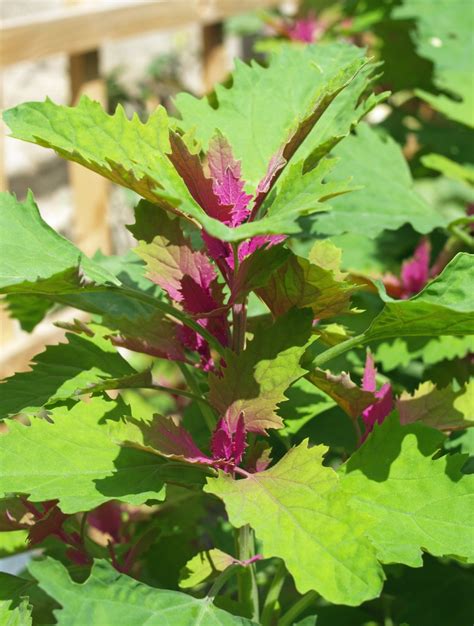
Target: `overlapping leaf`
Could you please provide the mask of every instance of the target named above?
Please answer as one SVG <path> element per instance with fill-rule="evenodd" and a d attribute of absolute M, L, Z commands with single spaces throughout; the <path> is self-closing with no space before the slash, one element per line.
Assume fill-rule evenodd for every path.
<path fill-rule="evenodd" d="M 45 351 L 35 357 L 32 371 L 19 373 L 7 380 L 0 388 L 0 418 L 21 413 L 29 413 L 37 411 L 42 407 L 74 397 L 78 391 L 109 379 L 130 376 L 137 372 L 121 357 L 111 343 L 97 334 L 93 338 L 70 333 L 67 335 L 68 343 L 47 347 Z"/>
<path fill-rule="evenodd" d="M 58 626 L 103 626 L 108 623 L 118 626 L 129 626 L 133 624 L 146 624 L 152 626 L 255 626 L 254 622 L 230 614 L 216 607 L 209 598 L 200 599 L 178 592 L 154 588 L 116 571 L 108 562 L 101 560 L 95 561 L 89 578 L 82 585 L 71 580 L 65 567 L 58 561 L 49 558 L 40 562 L 33 562 L 29 569 L 43 590 L 61 605 L 61 609 L 55 611 Z"/>
<path fill-rule="evenodd" d="M 349 311 L 351 294 L 358 288 L 346 279 L 346 275 L 340 273 L 340 251 L 329 242 L 321 242 L 315 244 L 309 254 L 308 259 L 291 254 L 286 262 L 273 272 L 265 286 L 257 290 L 257 293 L 267 305 L 274 315 L 281 315 L 293 307 L 303 308 L 307 307 L 312 309 L 315 318 L 322 319 Z"/>
<path fill-rule="evenodd" d="M 343 140 L 333 151 L 335 155 L 340 158 L 340 162 L 330 180 L 352 176 L 352 183 L 363 187 L 347 195 L 331 200 L 332 212 L 318 217 L 315 227 L 317 232 L 329 235 L 336 235 L 347 232 L 362 234 L 367 237 L 374 237 L 385 229 L 394 230 L 409 222 L 419 233 L 427 233 L 444 224 L 442 218 L 415 191 L 409 168 L 399 147 L 391 138 L 382 136 L 375 130 L 363 123 L 358 128 L 357 132 Z"/>
<path fill-rule="evenodd" d="M 472 540 L 472 507 L 474 503 L 474 476 L 463 474 L 461 470 L 466 458 L 461 455 L 435 457 L 443 438 L 440 433 L 419 423 L 401 427 L 395 414 L 381 425 L 376 427 L 363 446 L 355 453 L 342 469 L 341 487 L 348 495 L 350 505 L 363 513 L 370 515 L 374 523 L 368 525 L 367 534 L 376 549 L 379 559 L 385 563 L 404 563 L 413 567 L 422 566 L 422 549 L 436 556 L 455 555 L 472 560 L 474 556 L 474 546 Z"/>
<path fill-rule="evenodd" d="M 452 385 L 440 388 L 429 381 L 422 383 L 412 395 L 407 392 L 402 393 L 396 404 L 400 417 L 400 423 L 407 424 L 419 421 L 429 426 L 443 430 L 452 430 L 465 428 L 469 426 L 474 426 L 474 379 L 456 391 Z"/>
<path fill-rule="evenodd" d="M 333 469 L 322 465 L 323 455 L 327 449 L 323 446 L 308 448 L 306 440 L 296 448 L 292 448 L 278 464 L 266 471 L 250 475 L 242 480 L 235 480 L 221 473 L 218 478 L 209 479 L 205 490 L 219 497 L 224 501 L 231 522 L 236 528 L 248 523 L 254 528 L 257 537 L 262 543 L 264 557 L 276 556 L 284 559 L 300 593 L 315 589 L 331 602 L 356 605 L 367 599 L 376 597 L 381 590 L 383 574 L 370 545 L 364 537 L 367 522 L 363 517 L 353 513 L 337 492 L 338 478 Z"/>
<path fill-rule="evenodd" d="M 474 27 L 474 13 L 464 0 L 438 0 L 435 11 L 431 4 L 420 0 L 404 0 L 403 5 L 396 8 L 393 14 L 395 18 L 416 20 L 416 29 L 412 36 L 421 56 L 434 62 L 434 82 L 439 89 L 449 95 L 435 95 L 419 90 L 418 94 L 432 106 L 451 119 L 474 128 L 474 92 L 472 88 L 472 59 L 474 55 L 474 41 L 472 35 Z"/>
<path fill-rule="evenodd" d="M 13 420 L 8 423 L 8 433 L 0 435 L 0 492 L 2 496 L 12 493 L 28 494 L 32 502 L 59 499 L 61 510 L 66 513 L 88 510 L 112 499 L 117 499 L 134 504 L 140 504 L 151 498 L 162 498 L 165 479 L 176 479 L 180 471 L 183 480 L 193 482 L 197 477 L 185 468 L 176 466 L 143 451 L 122 448 L 111 439 L 107 422 L 121 417 L 127 410 L 126 406 L 94 397 L 89 403 L 79 402 L 70 411 L 61 406 L 50 411 L 48 420 L 33 417 L 30 427 Z"/>
<path fill-rule="evenodd" d="M 381 295 L 385 303 L 384 308 L 364 334 L 364 340 L 368 342 L 379 339 L 401 336 L 474 335 L 474 255 L 460 253 L 449 263 L 441 274 L 426 286 L 424 290 L 409 300 L 393 300 L 383 293 Z"/>
<path fill-rule="evenodd" d="M 214 548 L 213 549 L 199 553 L 186 563 L 186 565 L 182 572 L 180 579 L 180 587 L 184 589 L 193 587 L 201 583 L 223 571 L 235 562 L 234 558 L 228 554 L 218 549 Z"/>
<path fill-rule="evenodd" d="M 242 353 L 236 354 L 228 350 L 225 355 L 226 366 L 221 377 L 212 374 L 209 379 L 210 383 L 209 401 L 222 415 L 226 415 L 229 424 L 235 425 L 242 412 L 247 430 L 261 432 L 268 428 L 279 428 L 284 423 L 276 413 L 278 403 L 285 400 L 284 391 L 306 372 L 299 364 L 307 345 L 311 331 L 312 315 L 310 311 L 293 309 L 283 316 L 279 317 L 272 326 L 257 329 L 255 336 Z"/>
<path fill-rule="evenodd" d="M 307 379 L 317 387 L 323 391 L 339 405 L 350 417 L 355 418 L 359 417 L 365 408 L 377 401 L 373 393 L 362 389 L 353 382 L 348 373 L 343 372 L 335 376 L 328 371 L 325 372 L 319 368 L 311 372 L 307 375 Z"/>

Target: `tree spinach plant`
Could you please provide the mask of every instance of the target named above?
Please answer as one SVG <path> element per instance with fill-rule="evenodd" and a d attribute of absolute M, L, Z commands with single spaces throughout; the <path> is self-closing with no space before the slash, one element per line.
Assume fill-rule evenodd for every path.
<path fill-rule="evenodd" d="M 231 82 L 206 99 L 179 94 L 175 119 L 160 106 L 145 122 L 127 118 L 120 106 L 111 117 L 86 97 L 73 109 L 47 102 L 22 104 L 3 115 L 14 137 L 47 147 L 140 195 L 130 230 L 138 242 L 132 255 L 88 258 L 43 221 L 31 193 L 23 203 L 7 193 L 1 196 L 0 288 L 12 315 L 30 332 L 54 307 L 72 307 L 84 313 L 64 325 L 68 342 L 50 346 L 35 358 L 31 371 L 16 374 L 2 385 L 0 409 L 4 425 L 0 438 L 0 548 L 5 555 L 39 548 L 23 575 L 1 574 L 0 617 L 16 624 L 110 625 L 125 624 L 220 625 L 423 624 L 442 583 L 463 593 L 473 583 L 468 565 L 474 557 L 472 518 L 473 481 L 466 461 L 473 415 L 473 387 L 467 377 L 474 331 L 474 278 L 469 221 L 438 210 L 419 194 L 398 144 L 361 119 L 388 95 L 370 93 L 381 68 L 354 45 L 331 43 L 315 46 L 281 45 L 265 67 L 237 62 Z M 444 382 L 430 375 L 430 366 L 447 361 Z M 468 624 L 467 610 L 459 607 L 456 624 Z M 415 592 L 421 617 L 409 606 Z M 389 261 L 396 246 L 399 264 Z"/>

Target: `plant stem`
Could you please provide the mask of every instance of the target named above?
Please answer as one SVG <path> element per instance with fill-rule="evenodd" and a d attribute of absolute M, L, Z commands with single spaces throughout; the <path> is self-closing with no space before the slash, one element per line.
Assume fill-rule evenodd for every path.
<path fill-rule="evenodd" d="M 320 366 L 344 353 L 353 348 L 363 344 L 365 338 L 363 334 L 350 338 L 330 348 L 317 356 L 313 361 L 311 365 L 315 368 Z"/>
<path fill-rule="evenodd" d="M 259 605 L 258 588 L 256 578 L 256 570 L 255 563 L 251 563 L 239 571 L 238 576 L 238 598 L 243 607 L 249 610 L 251 619 L 258 622 L 259 618 Z M 238 551 L 238 559 L 241 561 L 246 561 L 255 555 L 254 532 L 248 524 L 236 530 L 236 540 Z"/>
<path fill-rule="evenodd" d="M 267 593 L 261 616 L 261 622 L 262 626 L 271 626 L 276 612 L 276 605 L 286 577 L 286 569 L 283 561 L 280 560 L 277 567 L 273 578 Z"/>
<path fill-rule="evenodd" d="M 218 576 L 209 590 L 207 594 L 207 598 L 212 601 L 213 601 L 216 596 L 227 581 L 239 570 L 240 570 L 241 566 L 237 564 L 233 564 L 228 567 Z"/>
<path fill-rule="evenodd" d="M 211 433 L 214 431 L 216 424 L 216 418 L 214 413 L 207 401 L 203 398 L 197 382 L 185 364 L 177 361 L 177 364 L 186 382 L 190 388 L 197 401 L 204 419 Z"/>
<path fill-rule="evenodd" d="M 470 248 L 474 248 L 474 239 L 469 233 L 464 230 L 459 226 L 455 225 L 451 225 L 449 229 L 457 238 Z"/>
<path fill-rule="evenodd" d="M 318 595 L 315 591 L 309 591 L 296 602 L 283 616 L 278 622 L 278 626 L 292 626 L 296 618 L 311 604 L 315 601 Z"/>

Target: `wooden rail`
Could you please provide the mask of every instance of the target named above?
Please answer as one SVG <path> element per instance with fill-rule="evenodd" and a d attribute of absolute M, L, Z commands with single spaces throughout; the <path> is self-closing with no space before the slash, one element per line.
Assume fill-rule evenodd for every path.
<path fill-rule="evenodd" d="M 90 3 L 83 0 L 66 0 L 69 5 L 57 10 L 0 21 L 0 68 L 24 61 L 32 61 L 56 54 L 66 54 L 69 58 L 69 72 L 72 104 L 84 93 L 107 107 L 105 82 L 99 71 L 100 48 L 106 41 L 133 36 L 152 31 L 162 31 L 198 23 L 202 27 L 203 91 L 209 91 L 215 83 L 224 78 L 228 65 L 225 53 L 223 19 L 253 10 L 281 5 L 281 0 L 120 0 Z M 105 179 L 75 163 L 70 163 L 69 170 L 74 202 L 74 242 L 88 255 L 99 249 L 106 253 L 112 250 L 107 214 L 109 184 Z M 30 336 L 20 335 L 0 304 L 0 376 L 27 368 L 31 356 L 40 350 L 42 345 L 59 341 L 63 334 L 59 329 L 43 324 Z M 0 122 L 0 190 L 7 187 L 3 164 L 3 123 Z"/>

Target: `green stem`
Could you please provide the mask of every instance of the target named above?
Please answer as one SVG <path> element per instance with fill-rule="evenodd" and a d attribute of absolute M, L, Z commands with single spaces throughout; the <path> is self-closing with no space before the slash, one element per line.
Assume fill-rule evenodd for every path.
<path fill-rule="evenodd" d="M 310 605 L 315 601 L 318 595 L 315 591 L 309 591 L 296 602 L 283 616 L 278 622 L 278 626 L 292 626 L 297 617 Z"/>
<path fill-rule="evenodd" d="M 277 567 L 273 578 L 267 593 L 261 616 L 261 622 L 262 626 L 271 626 L 276 612 L 276 607 L 279 597 L 282 588 L 286 577 L 286 569 L 283 561 L 280 561 Z"/>
<path fill-rule="evenodd" d="M 218 576 L 209 590 L 207 594 L 207 598 L 212 601 L 220 591 L 224 585 L 241 567 L 241 566 L 237 564 L 233 564 L 228 567 Z"/>
<path fill-rule="evenodd" d="M 256 578 L 256 570 L 255 563 L 251 563 L 239 571 L 238 576 L 238 599 L 244 609 L 248 609 L 251 619 L 257 622 L 259 621 L 259 605 L 258 588 Z M 249 525 L 245 525 L 236 531 L 236 540 L 238 552 L 238 559 L 241 561 L 246 561 L 255 555 L 254 533 Z"/>
<path fill-rule="evenodd" d="M 211 407 L 205 398 L 203 397 L 196 380 L 187 367 L 186 364 L 176 361 L 177 364 L 183 376 L 198 404 L 204 419 L 211 433 L 214 431 L 216 424 L 216 417 Z"/>
<path fill-rule="evenodd" d="M 364 344 L 365 338 L 363 334 L 350 338 L 332 347 L 315 357 L 312 363 L 313 368 L 319 367 L 329 361 L 337 357 L 351 349 Z"/>
<path fill-rule="evenodd" d="M 474 238 L 467 232 L 460 227 L 461 226 L 451 225 L 449 229 L 457 238 L 470 248 L 474 248 Z"/>

